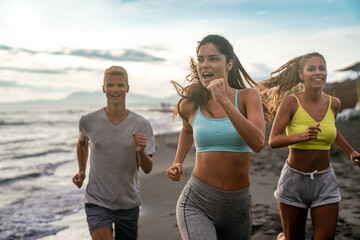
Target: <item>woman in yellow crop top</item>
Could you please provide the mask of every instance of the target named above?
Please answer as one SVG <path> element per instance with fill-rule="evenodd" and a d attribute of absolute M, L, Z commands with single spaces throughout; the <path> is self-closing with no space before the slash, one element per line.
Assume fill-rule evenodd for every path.
<path fill-rule="evenodd" d="M 323 56 L 315 52 L 298 57 L 291 60 L 272 73 L 270 78 L 260 83 L 266 88 L 272 105 L 272 111 L 276 113 L 269 139 L 269 145 L 274 148 L 289 146 L 289 154 L 279 180 L 277 189 L 273 195 L 278 199 L 284 233 L 279 234 L 278 239 L 285 239 L 289 240 L 305 238 L 305 227 L 308 208 L 311 210 L 311 214 L 315 240 L 324 239 L 334 239 L 338 216 L 340 196 L 338 183 L 330 163 L 330 145 L 333 143 L 350 156 L 351 159 L 359 165 L 360 154 L 352 148 L 335 128 L 335 120 L 340 108 L 340 103 L 339 99 L 327 95 L 322 92 L 327 76 L 326 62 Z M 292 91 L 297 93 L 289 95 Z M 286 135 L 282 134 L 286 131 Z"/>
<path fill-rule="evenodd" d="M 259 92 L 253 88 L 256 84 L 246 72 L 236 56 L 230 43 L 224 37 L 217 35 L 210 35 L 201 40 L 197 47 L 197 62 L 191 59 L 191 68 L 192 72 L 186 79 L 191 83 L 185 88 L 172 81 L 181 98 L 174 113 L 174 118 L 178 113 L 182 120 L 183 126 L 180 135 L 176 155 L 172 166 L 167 169 L 166 174 L 173 181 L 179 181 L 183 175 L 182 163 L 195 140 L 196 149 L 196 162 L 190 179 L 182 191 L 177 204 L 176 215 L 180 232 L 183 239 L 250 239 L 251 229 L 251 199 L 249 183 L 249 170 L 251 151 L 259 152 L 263 147 L 265 138 L 264 114 L 262 108 L 262 102 Z M 239 146 L 221 146 L 222 140 L 211 135 L 216 132 L 221 135 L 220 131 L 215 131 L 218 126 L 224 128 Z M 203 122 L 195 127 L 196 117 Z M 247 89 L 244 81 L 252 87 Z M 222 138 L 228 139 L 223 134 Z"/>

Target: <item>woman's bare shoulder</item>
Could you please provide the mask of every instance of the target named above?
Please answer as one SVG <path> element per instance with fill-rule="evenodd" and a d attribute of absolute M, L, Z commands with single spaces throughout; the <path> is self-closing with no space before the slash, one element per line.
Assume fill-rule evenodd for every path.
<path fill-rule="evenodd" d="M 239 101 L 250 102 L 254 101 L 256 99 L 260 99 L 260 94 L 258 90 L 254 88 L 248 88 L 244 89 L 239 89 L 238 92 L 238 99 Z"/>
<path fill-rule="evenodd" d="M 260 95 L 259 91 L 257 89 L 253 88 L 247 88 L 243 89 L 239 89 L 239 90 L 238 94 L 245 95 L 249 95 L 247 96 L 254 95 Z"/>
<path fill-rule="evenodd" d="M 340 110 L 341 106 L 341 102 L 339 98 L 324 94 L 326 98 L 332 97 L 331 98 L 331 108 L 333 111 L 333 112 L 337 114 Z"/>
<path fill-rule="evenodd" d="M 282 102 L 288 103 L 292 103 L 292 104 L 296 103 L 297 105 L 297 99 L 299 99 L 299 95 L 297 94 L 290 94 L 292 95 L 288 95 L 283 98 Z"/>
<path fill-rule="evenodd" d="M 189 118 L 192 114 L 194 111 L 195 107 L 195 103 L 192 101 L 187 100 L 189 99 L 183 99 L 180 103 L 179 108 L 181 115 L 183 115 L 185 117 L 189 119 Z"/>
<path fill-rule="evenodd" d="M 280 103 L 279 108 L 280 108 L 284 111 L 294 112 L 298 109 L 299 105 L 298 101 L 296 97 L 299 97 L 295 94 L 293 95 L 288 95 L 284 97 L 283 98 Z"/>

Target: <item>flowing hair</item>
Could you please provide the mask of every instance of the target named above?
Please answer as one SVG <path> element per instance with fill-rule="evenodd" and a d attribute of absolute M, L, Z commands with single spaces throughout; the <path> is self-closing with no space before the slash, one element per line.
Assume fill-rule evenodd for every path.
<path fill-rule="evenodd" d="M 228 75 L 228 83 L 230 87 L 237 89 L 246 89 L 245 81 L 251 88 L 262 88 L 262 86 L 255 82 L 246 71 L 235 54 L 232 46 L 228 40 L 219 35 L 208 35 L 199 42 L 196 49 L 197 54 L 200 48 L 200 47 L 208 43 L 210 43 L 217 47 L 218 51 L 226 57 L 226 63 L 233 59 L 233 66 Z M 190 62 L 190 66 L 191 72 L 188 76 L 187 74 L 186 81 L 190 84 L 184 87 L 174 81 L 171 81 L 181 99 L 179 101 L 173 113 L 173 119 L 179 114 L 181 118 L 188 120 L 186 117 L 181 114 L 180 104 L 185 99 L 194 103 L 194 109 L 203 104 L 211 115 L 212 113 L 208 105 L 208 100 L 211 94 L 207 88 L 202 85 L 197 70 L 197 64 L 191 57 Z M 270 120 L 271 116 L 271 113 L 268 107 L 267 99 L 263 96 L 261 97 L 265 120 Z"/>
<path fill-rule="evenodd" d="M 278 107 L 283 98 L 289 94 L 301 91 L 303 88 L 303 82 L 299 75 L 299 71 L 303 71 L 303 69 L 307 59 L 317 56 L 322 58 L 325 63 L 325 58 L 321 54 L 317 52 L 313 52 L 292 59 L 270 74 L 269 78 L 260 82 L 262 95 L 266 96 L 269 100 L 269 106 L 271 113 L 271 120 L 275 117 Z"/>

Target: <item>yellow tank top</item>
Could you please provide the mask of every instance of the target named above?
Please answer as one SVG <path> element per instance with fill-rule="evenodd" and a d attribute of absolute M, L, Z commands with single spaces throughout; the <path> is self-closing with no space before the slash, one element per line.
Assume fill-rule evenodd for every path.
<path fill-rule="evenodd" d="M 318 133 L 318 138 L 310 140 L 306 142 L 300 142 L 289 146 L 289 148 L 303 149 L 310 150 L 329 150 L 332 143 L 336 137 L 337 131 L 335 125 L 335 118 L 333 113 L 331 109 L 331 96 L 329 96 L 329 104 L 328 109 L 324 117 L 321 121 L 319 127 L 322 131 Z M 296 95 L 292 94 L 297 100 L 298 104 L 298 108 L 296 112 L 291 120 L 288 124 L 286 128 L 286 132 L 287 136 L 301 133 L 305 131 L 309 126 L 316 126 L 317 122 L 309 115 L 301 105 L 299 100 Z"/>

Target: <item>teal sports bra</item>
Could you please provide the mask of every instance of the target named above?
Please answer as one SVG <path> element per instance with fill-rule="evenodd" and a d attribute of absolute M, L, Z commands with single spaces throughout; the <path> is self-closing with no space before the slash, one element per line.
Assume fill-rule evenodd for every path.
<path fill-rule="evenodd" d="M 199 106 L 196 114 L 192 122 L 193 134 L 195 144 L 196 152 L 224 151 L 225 152 L 252 152 L 251 148 L 242 140 L 232 124 L 229 118 L 209 118 L 203 115 Z M 237 101 L 238 99 L 238 90 L 236 90 L 235 97 L 235 107 L 239 110 Z"/>

